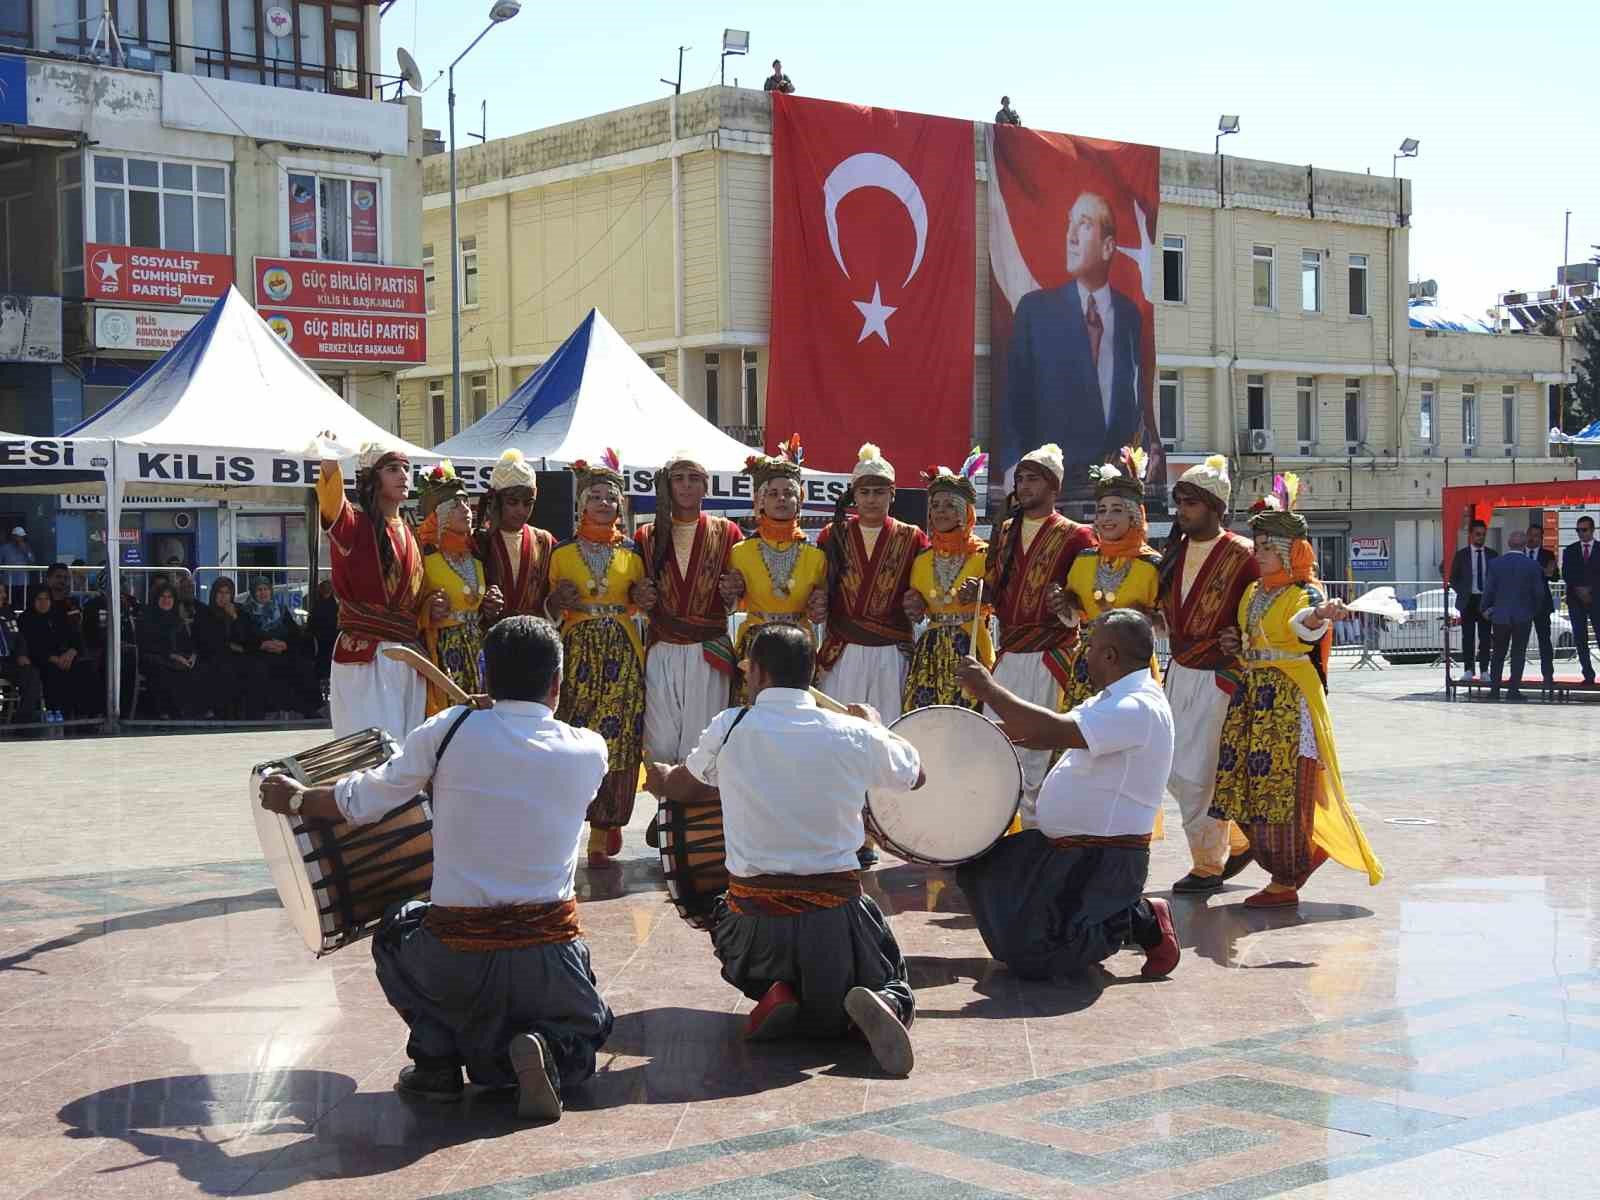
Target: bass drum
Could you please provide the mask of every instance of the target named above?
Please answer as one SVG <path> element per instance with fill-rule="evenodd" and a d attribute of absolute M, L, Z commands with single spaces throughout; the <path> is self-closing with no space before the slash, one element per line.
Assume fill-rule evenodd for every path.
<path fill-rule="evenodd" d="M 931 706 L 907 712 L 889 728 L 914 746 L 921 756 L 927 783 L 913 793 L 872 788 L 867 794 L 866 819 L 871 831 L 883 846 L 907 861 L 940 866 L 955 866 L 984 854 L 1005 835 L 1019 809 L 1023 783 L 1022 769 L 1015 749 L 996 723 L 979 713 L 957 706 Z"/>

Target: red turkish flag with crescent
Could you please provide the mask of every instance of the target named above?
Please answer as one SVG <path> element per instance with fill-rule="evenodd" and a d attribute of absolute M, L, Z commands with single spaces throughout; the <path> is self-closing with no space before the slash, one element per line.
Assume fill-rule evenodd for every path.
<path fill-rule="evenodd" d="M 972 122 L 774 94 L 773 126 L 772 329 L 766 424 L 767 449 L 798 431 L 809 467 L 849 472 L 862 442 L 877 442 L 903 482 L 914 486 L 921 468 L 937 462 L 957 468 L 970 448 L 975 310 L 975 172 Z"/>

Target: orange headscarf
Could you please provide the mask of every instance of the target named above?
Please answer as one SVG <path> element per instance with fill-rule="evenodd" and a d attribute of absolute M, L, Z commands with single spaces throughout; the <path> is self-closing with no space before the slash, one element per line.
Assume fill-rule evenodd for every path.
<path fill-rule="evenodd" d="M 974 535 L 976 513 L 974 507 L 969 504 L 965 506 L 964 527 L 943 532 L 930 529 L 930 538 L 934 551 L 940 555 L 951 556 L 959 555 L 966 557 L 985 549 L 985 544 Z"/>
<path fill-rule="evenodd" d="M 441 528 L 438 508 L 418 526 L 415 535 L 419 545 L 436 547 L 445 554 L 452 557 L 459 557 L 469 552 L 471 545 L 470 533 L 463 533 L 447 528 Z"/>

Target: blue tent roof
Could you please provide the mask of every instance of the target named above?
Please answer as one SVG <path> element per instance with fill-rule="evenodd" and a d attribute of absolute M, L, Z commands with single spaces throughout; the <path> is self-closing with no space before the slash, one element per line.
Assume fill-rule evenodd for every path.
<path fill-rule="evenodd" d="M 1418 298 L 1409 301 L 1408 312 L 1410 328 L 1454 332 L 1481 333 L 1489 334 L 1497 332 L 1484 322 L 1471 316 L 1440 307 L 1431 299 Z"/>

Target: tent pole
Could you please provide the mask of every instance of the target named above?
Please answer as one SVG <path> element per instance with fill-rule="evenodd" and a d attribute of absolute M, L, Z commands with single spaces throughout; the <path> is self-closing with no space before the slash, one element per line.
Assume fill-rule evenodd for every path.
<path fill-rule="evenodd" d="M 116 467 L 118 446 L 114 443 L 109 449 L 106 482 L 106 503 L 107 591 L 105 605 L 107 616 L 106 646 L 107 650 L 106 677 L 106 732 L 113 734 L 119 731 L 122 654 L 121 613 L 120 536 L 121 488 Z"/>

